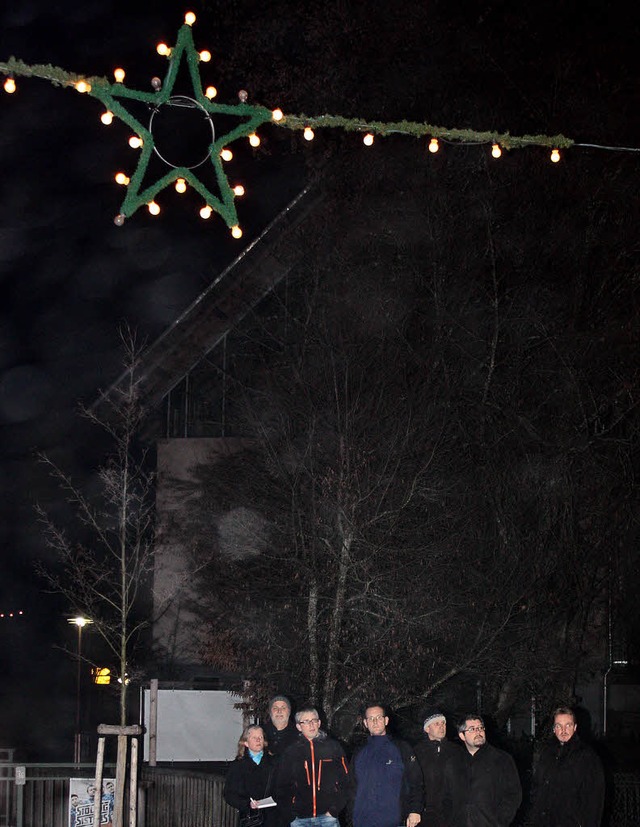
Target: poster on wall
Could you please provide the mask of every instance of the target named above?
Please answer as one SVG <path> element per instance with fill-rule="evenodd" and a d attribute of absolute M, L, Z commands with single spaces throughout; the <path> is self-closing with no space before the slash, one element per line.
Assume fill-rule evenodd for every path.
<path fill-rule="evenodd" d="M 93 780 L 85 778 L 71 778 L 69 792 L 69 814 L 68 823 L 69 827 L 94 827 L 94 812 L 96 788 Z M 99 824 L 108 827 L 112 827 L 115 791 L 115 779 L 103 779 Z"/>

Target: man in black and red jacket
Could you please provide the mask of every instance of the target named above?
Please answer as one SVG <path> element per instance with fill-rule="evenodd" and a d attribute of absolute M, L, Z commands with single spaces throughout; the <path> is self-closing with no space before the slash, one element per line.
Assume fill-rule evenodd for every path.
<path fill-rule="evenodd" d="M 288 747 L 281 757 L 276 780 L 276 800 L 285 820 L 296 827 L 306 827 L 311 821 L 319 827 L 338 827 L 338 815 L 346 804 L 348 768 L 344 752 L 339 744 L 320 730 L 320 720 L 317 710 L 312 707 L 303 707 L 295 714 L 296 726 L 301 734 L 297 742 Z"/>

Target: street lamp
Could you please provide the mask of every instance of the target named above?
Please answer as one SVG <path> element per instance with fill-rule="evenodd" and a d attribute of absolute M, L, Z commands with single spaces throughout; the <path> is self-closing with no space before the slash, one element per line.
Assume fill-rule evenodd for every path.
<path fill-rule="evenodd" d="M 82 631 L 85 626 L 92 623 L 92 620 L 82 615 L 78 615 L 67 619 L 69 623 L 76 626 L 77 630 L 77 671 L 76 694 L 76 717 L 74 743 L 74 763 L 79 764 L 81 759 L 81 675 L 82 653 Z"/>

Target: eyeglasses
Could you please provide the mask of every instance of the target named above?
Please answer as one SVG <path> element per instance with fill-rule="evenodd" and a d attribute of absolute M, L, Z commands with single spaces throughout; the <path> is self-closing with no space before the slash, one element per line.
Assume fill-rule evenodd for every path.
<path fill-rule="evenodd" d="M 379 715 L 372 716 L 368 716 L 364 719 L 372 723 L 377 723 L 375 722 L 383 721 L 386 716 L 381 714 L 377 714 Z"/>
<path fill-rule="evenodd" d="M 556 723 L 553 727 L 554 730 L 560 732 L 564 731 L 565 732 L 570 731 L 577 725 L 572 722 L 564 725 Z"/>
<path fill-rule="evenodd" d="M 298 721 L 298 724 L 303 726 L 307 725 L 311 725 L 318 724 L 319 722 L 319 718 L 316 718 L 312 719 L 302 720 Z"/>
<path fill-rule="evenodd" d="M 480 733 L 485 731 L 485 727 L 483 726 L 471 726 L 473 727 L 469 727 L 465 730 L 463 730 L 463 732 L 476 733 L 476 732 Z"/>

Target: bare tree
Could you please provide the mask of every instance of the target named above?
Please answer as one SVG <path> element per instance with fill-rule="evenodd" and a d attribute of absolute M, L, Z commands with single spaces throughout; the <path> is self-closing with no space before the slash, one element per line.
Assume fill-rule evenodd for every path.
<path fill-rule="evenodd" d="M 101 408 L 82 408 L 82 415 L 107 433 L 111 445 L 106 461 L 97 469 L 100 489 L 97 495 L 87 495 L 62 468 L 46 455 L 40 457 L 72 508 L 77 522 L 71 532 L 57 524 L 41 506 L 37 509 L 49 545 L 58 555 L 59 563 L 56 567 L 40 568 L 49 585 L 67 599 L 70 609 L 86 614 L 112 654 L 117 667 L 115 676 L 118 682 L 120 725 L 125 725 L 127 716 L 127 687 L 132 671 L 132 648 L 138 634 L 148 621 L 147 616 L 140 612 L 140 602 L 151 571 L 154 533 L 153 476 L 146 468 L 146 457 L 136 440 L 142 416 L 136 383 L 137 351 L 135 336 L 129 331 L 122 331 L 126 380 L 102 400 Z"/>
<path fill-rule="evenodd" d="M 244 388 L 245 433 L 254 434 L 253 448 L 199 469 L 189 531 L 198 537 L 197 522 L 211 526 L 212 514 L 218 519 L 217 543 L 203 592 L 211 596 L 204 619 L 210 629 L 208 655 L 213 663 L 250 674 L 259 693 L 285 683 L 323 708 L 330 724 L 370 692 L 384 694 L 397 708 L 419 704 L 450 683 L 477 673 L 512 675 L 519 656 L 559 615 L 542 604 L 557 573 L 556 556 L 535 554 L 523 536 L 509 538 L 499 523 L 530 506 L 528 492 L 520 496 L 508 456 L 501 455 L 481 484 L 474 464 L 474 441 L 466 436 L 460 398 L 472 382 L 485 397 L 488 389 L 482 373 L 453 387 L 450 377 L 463 371 L 453 359 L 438 370 L 428 369 L 435 361 L 415 349 L 405 325 L 393 325 L 371 336 L 353 315 L 340 315 L 341 295 L 322 291 L 320 275 L 287 320 L 287 341 L 276 344 L 273 328 L 255 370 L 253 386 Z M 554 523 L 537 542 L 541 549 L 558 526 Z M 495 502 L 501 490 L 511 497 Z M 371 324 L 370 306 L 362 313 Z"/>
<path fill-rule="evenodd" d="M 485 699 L 501 720 L 533 694 L 548 698 L 573 692 L 580 669 L 596 670 L 602 666 L 608 547 L 634 524 L 632 456 L 637 439 L 637 371 L 621 334 L 610 356 L 605 298 L 618 310 L 626 280 L 612 271 L 600 303 L 590 309 L 580 298 L 585 274 L 577 256 L 566 262 L 568 239 L 580 229 L 568 219 L 545 236 L 544 204 L 554 197 L 554 188 L 535 190 L 517 214 L 480 163 L 464 176 L 452 167 L 433 174 L 408 153 L 405 162 L 428 187 L 429 198 L 390 195 L 401 174 L 387 154 L 383 165 L 350 157 L 348 163 L 375 184 L 350 188 L 356 173 L 342 165 L 345 182 L 299 273 L 227 342 L 226 387 L 233 387 L 233 408 L 240 413 L 231 434 L 254 443 L 251 449 L 199 469 L 184 527 L 185 546 L 209 533 L 215 559 L 199 592 L 207 596 L 208 656 L 212 662 L 253 678 L 258 693 L 278 687 L 315 699 L 332 722 L 366 693 L 380 693 L 397 706 L 411 706 L 452 689 L 482 681 Z M 390 180 L 383 205 L 377 191 Z"/>

